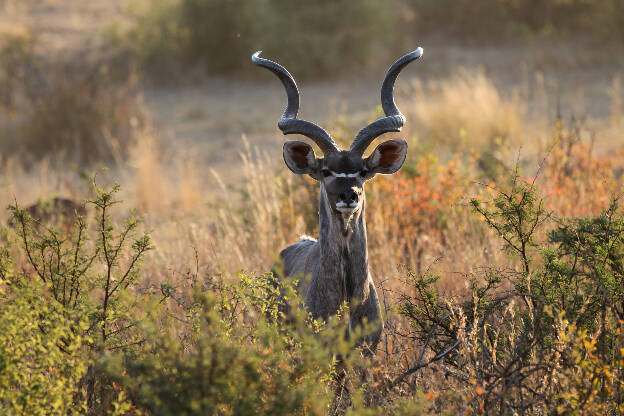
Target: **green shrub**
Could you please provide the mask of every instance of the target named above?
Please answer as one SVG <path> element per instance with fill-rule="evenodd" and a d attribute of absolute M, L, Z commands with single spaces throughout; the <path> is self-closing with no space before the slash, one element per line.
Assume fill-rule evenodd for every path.
<path fill-rule="evenodd" d="M 0 409 L 15 406 L 33 409 L 22 414 L 64 414 L 72 412 L 100 414 L 127 409 L 123 394 L 113 388 L 109 380 L 96 370 L 95 364 L 98 357 L 109 351 L 122 351 L 126 353 L 142 341 L 136 327 L 142 316 L 141 310 L 135 307 L 137 295 L 131 290 L 137 279 L 143 257 L 151 247 L 149 237 L 138 233 L 138 220 L 132 217 L 118 230 L 110 219 L 110 209 L 118 202 L 113 198 L 119 187 L 105 190 L 94 184 L 96 197 L 89 202 L 95 209 L 96 230 L 91 232 L 85 219 L 79 216 L 73 229 L 66 231 L 36 226 L 28 213 L 16 204 L 10 207 L 13 225 L 22 251 L 15 257 L 23 259 L 14 272 L 8 254 L 13 247 L 10 238 L 0 253 L 0 286 L 6 292 L 2 304 L 2 312 L 3 346 L 1 361 L 6 370 L 1 373 L 6 376 L 0 387 Z"/>
<path fill-rule="evenodd" d="M 292 345 L 287 336 L 281 335 L 277 328 L 264 322 L 257 323 L 251 328 L 246 325 L 227 325 L 217 312 L 219 300 L 213 294 L 198 298 L 197 328 L 187 349 L 174 333 L 171 325 L 164 336 L 156 327 L 148 338 L 151 353 L 126 362 L 124 367 L 127 371 L 125 377 L 119 377 L 120 371 L 108 363 L 110 375 L 116 374 L 121 385 L 128 391 L 138 408 L 147 410 L 150 414 L 167 415 L 233 414 L 286 415 L 301 413 L 318 415 L 327 414 L 330 392 L 327 383 L 331 369 L 326 351 L 308 337 L 299 345 Z"/>
<path fill-rule="evenodd" d="M 341 314 L 326 323 L 311 320 L 302 307 L 292 285 L 284 285 L 280 293 L 271 274 L 256 276 L 241 272 L 237 281 L 230 283 L 210 278 L 204 285 L 205 293 L 194 292 L 186 294 L 169 284 L 161 286 L 164 304 L 171 308 L 182 308 L 186 319 L 175 318 L 163 324 L 163 310 L 156 309 L 144 326 L 147 352 L 126 361 L 122 356 L 110 355 L 102 364 L 108 376 L 122 386 L 137 407 L 152 414 L 165 415 L 236 414 L 283 415 L 299 414 L 324 415 L 331 409 L 337 374 L 344 374 L 344 378 L 357 380 L 357 375 L 365 366 L 352 342 L 344 338 L 345 324 Z M 281 292 L 292 306 L 288 319 L 280 312 L 282 298 Z M 357 384 L 351 388 L 357 398 L 362 394 L 364 386 Z M 331 357 L 341 356 L 340 363 Z"/>
<path fill-rule="evenodd" d="M 344 0 L 334 1 L 330 0 L 298 2 L 283 0 L 272 0 L 271 11 L 267 20 L 268 24 L 263 30 L 266 34 L 258 48 L 264 50 L 267 57 L 271 57 L 277 60 L 298 76 L 336 76 L 356 70 L 361 73 L 361 68 L 378 55 L 375 46 L 388 50 L 392 38 L 391 9 L 392 2 L 387 0 L 378 1 L 370 0 L 355 2 Z"/>
<path fill-rule="evenodd" d="M 402 383 L 409 374 L 417 372 L 440 360 L 457 382 L 453 395 L 455 410 L 473 409 L 479 414 L 619 414 L 624 408 L 623 381 L 624 377 L 624 340 L 621 335 L 624 324 L 624 216 L 617 200 L 597 218 L 556 219 L 544 209 L 535 186 L 516 177 L 507 190 L 498 188 L 492 201 L 472 200 L 473 208 L 502 240 L 507 251 L 519 264 L 519 271 L 486 269 L 484 273 L 470 276 L 470 295 L 462 300 L 442 295 L 433 286 L 438 276 L 423 276 L 408 272 L 414 295 L 404 297 L 399 311 L 410 321 L 412 332 L 408 333 L 423 344 L 420 361 L 394 383 Z M 552 227 L 545 242 L 537 241 L 547 224 Z"/>
<path fill-rule="evenodd" d="M 7 415 L 27 414 L 32 415 L 56 415 L 81 414 L 86 410 L 84 402 L 77 401 L 73 398 L 79 394 L 79 385 L 87 370 L 88 360 L 82 354 L 81 349 L 83 342 L 89 342 L 88 338 L 80 335 L 87 327 L 87 319 L 68 314 L 57 304 L 51 304 L 46 300 L 44 284 L 34 281 L 17 280 L 8 258 L 8 254 L 3 248 L 0 252 L 0 316 L 0 413 Z"/>
<path fill-rule="evenodd" d="M 16 205 L 10 206 L 13 216 L 12 220 L 30 268 L 29 278 L 37 279 L 51 291 L 49 295 L 56 305 L 68 313 L 89 317 L 88 329 L 81 334 L 90 338 L 89 346 L 96 350 L 116 349 L 134 341 L 129 331 L 136 316 L 128 309 L 124 297 L 128 290 L 137 280 L 143 258 L 151 246 L 148 234 L 137 235 L 138 219 L 131 217 L 117 233 L 110 219 L 110 208 L 119 202 L 113 198 L 119 187 L 115 186 L 106 191 L 94 184 L 96 197 L 88 202 L 96 208 L 96 228 L 95 240 L 92 244 L 85 219 L 79 216 L 74 229 L 66 233 L 53 228 L 41 229 L 35 226 L 28 213 Z"/>
<path fill-rule="evenodd" d="M 257 50 L 264 50 L 266 56 L 278 60 L 298 77 L 313 76 L 336 76 L 367 63 L 373 56 L 375 45 L 385 45 L 392 35 L 390 0 L 354 2 L 345 0 L 292 2 L 281 0 L 171 0 L 164 2 L 149 1 L 131 11 L 136 21 L 127 32 L 114 28 L 109 33 L 109 40 L 123 56 L 136 58 L 145 72 L 161 78 L 174 72 L 182 66 L 202 66 L 208 73 L 229 74 L 251 68 L 250 55 Z"/>

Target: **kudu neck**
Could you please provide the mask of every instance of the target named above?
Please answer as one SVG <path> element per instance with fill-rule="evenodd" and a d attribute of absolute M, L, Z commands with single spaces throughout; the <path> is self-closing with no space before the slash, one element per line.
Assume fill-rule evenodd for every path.
<path fill-rule="evenodd" d="M 345 220 L 340 213 L 333 212 L 324 189 L 321 187 L 319 206 L 319 230 L 320 262 L 319 279 L 334 287 L 340 288 L 340 296 L 336 299 L 339 303 L 332 306 L 336 311 L 342 301 L 361 303 L 368 297 L 368 265 L 367 240 L 365 222 L 365 201 L 363 201 L 361 209 L 354 213 L 345 232 Z"/>

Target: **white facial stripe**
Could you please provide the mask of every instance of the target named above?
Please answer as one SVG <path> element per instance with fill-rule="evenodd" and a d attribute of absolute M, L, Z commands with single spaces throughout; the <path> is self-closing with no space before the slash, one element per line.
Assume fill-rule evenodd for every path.
<path fill-rule="evenodd" d="M 353 209 L 353 208 L 357 207 L 357 202 L 353 202 L 349 204 L 348 204 L 343 201 L 340 201 L 336 203 L 336 208 L 340 209 L 343 208 Z"/>
<path fill-rule="evenodd" d="M 330 172 L 331 174 L 336 177 L 348 177 L 352 178 L 357 177 L 361 174 L 357 173 L 339 173 L 331 171 Z"/>

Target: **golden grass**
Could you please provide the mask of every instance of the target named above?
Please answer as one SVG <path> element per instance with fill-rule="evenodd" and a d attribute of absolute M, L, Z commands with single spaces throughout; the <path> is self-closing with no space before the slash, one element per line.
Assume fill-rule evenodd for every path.
<path fill-rule="evenodd" d="M 473 72 L 462 70 L 448 79 L 433 81 L 425 85 L 416 79 L 412 84 L 414 99 L 402 108 L 413 127 L 408 131 L 413 136 L 421 140 L 438 142 L 448 146 L 462 145 L 480 147 L 493 144 L 495 140 L 510 141 L 518 144 L 533 133 L 526 128 L 527 104 L 521 100 L 518 93 L 514 93 L 508 98 L 504 97 L 489 78 L 481 71 Z"/>
<path fill-rule="evenodd" d="M 526 176 L 534 175 L 537 167 L 553 149 L 558 162 L 551 167 L 550 176 L 562 168 L 561 160 L 581 156 L 567 153 L 561 138 L 553 138 L 552 127 L 539 130 L 540 123 L 527 123 L 527 104 L 518 93 L 506 98 L 482 72 L 472 73 L 462 71 L 448 79 L 426 84 L 414 83 L 410 97 L 402 97 L 402 107 L 409 121 L 406 137 L 410 142 L 432 142 L 434 155 L 412 148 L 406 171 L 418 171 L 419 183 L 408 173 L 375 179 L 367 187 L 367 217 L 371 269 L 379 285 L 400 291 L 401 264 L 422 272 L 441 272 L 440 286 L 450 291 L 463 290 L 464 276 L 484 267 L 511 267 L 501 251 L 502 244 L 471 212 L 467 205 L 468 198 L 487 193 L 487 185 L 492 179 L 503 184 L 512 176 L 519 149 Z M 174 281 L 197 267 L 201 276 L 214 275 L 235 278 L 240 269 L 261 272 L 268 271 L 281 249 L 297 240 L 301 234 L 317 235 L 316 204 L 318 186 L 313 181 L 293 175 L 273 153 L 253 147 L 244 135 L 240 141 L 240 162 L 226 167 L 243 173 L 241 182 L 226 184 L 222 177 L 227 171 L 217 171 L 202 162 L 206 147 L 199 144 L 166 145 L 154 127 L 135 127 L 127 160 L 98 175 L 98 182 L 119 181 L 122 187 L 121 203 L 115 214 L 118 221 L 126 219 L 131 208 L 137 208 L 153 238 L 157 250 L 151 252 L 145 265 L 145 284 L 151 285 L 168 280 Z M 0 204 L 6 206 L 15 199 L 24 206 L 51 195 L 81 199 L 90 197 L 89 185 L 78 173 L 59 161 L 43 160 L 27 171 L 17 157 L 0 162 L 2 176 Z M 592 189 L 614 165 L 597 168 L 595 163 L 582 162 L 596 174 L 587 175 L 580 171 L 573 177 L 562 178 L 548 191 L 552 209 L 560 209 L 564 215 L 596 213 L 615 187 L 600 186 L 601 200 L 592 195 Z M 499 178 L 484 178 L 478 163 L 480 151 L 495 148 L 494 156 L 508 169 L 499 170 Z M 423 204 L 424 211 L 407 210 L 407 199 L 412 204 Z M 572 195 L 595 203 L 576 204 L 567 197 Z M 571 181 L 578 185 L 574 194 L 562 191 Z M 7 212 L 2 211 L 0 218 L 6 222 Z M 614 98 L 613 113 L 619 107 Z M 547 178 L 554 184 L 554 176 Z"/>

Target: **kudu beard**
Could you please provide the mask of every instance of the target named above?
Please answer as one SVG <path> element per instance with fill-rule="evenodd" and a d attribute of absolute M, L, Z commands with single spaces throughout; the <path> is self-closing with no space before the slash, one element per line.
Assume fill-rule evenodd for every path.
<path fill-rule="evenodd" d="M 307 237 L 281 251 L 282 278 L 299 278 L 297 290 L 312 317 L 325 319 L 337 313 L 343 303 L 347 302 L 349 306 L 349 329 L 366 321 L 377 329 L 361 340 L 374 353 L 383 328 L 379 300 L 368 266 L 367 238 L 365 220 L 365 203 L 364 184 L 378 174 L 393 174 L 403 165 L 407 151 L 407 143 L 402 139 L 391 139 L 380 143 L 368 157 L 364 157 L 365 150 L 376 138 L 385 133 L 401 131 L 406 119 L 394 102 L 393 90 L 396 79 L 403 68 L 423 55 L 423 48 L 418 48 L 396 60 L 387 72 L 381 87 L 381 103 L 385 116 L 367 125 L 357 134 L 348 150 L 341 150 L 326 130 L 313 123 L 297 118 L 299 107 L 299 93 L 294 79 L 286 69 L 275 62 L 260 57 L 260 50 L 251 56 L 253 63 L 269 70 L 280 79 L 286 91 L 287 103 L 285 110 L 278 122 L 278 127 L 285 135 L 298 134 L 308 137 L 318 146 L 323 154 L 323 158 L 317 158 L 311 146 L 303 141 L 286 141 L 283 150 L 284 160 L 289 169 L 296 174 L 306 174 L 320 182 L 319 205 L 319 239 L 315 240 Z"/>

